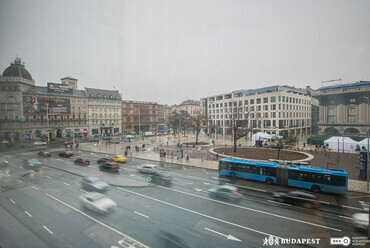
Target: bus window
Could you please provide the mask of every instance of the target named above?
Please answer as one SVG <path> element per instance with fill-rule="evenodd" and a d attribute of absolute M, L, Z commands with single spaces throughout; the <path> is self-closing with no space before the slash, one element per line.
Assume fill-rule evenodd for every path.
<path fill-rule="evenodd" d="M 341 176 L 337 176 L 333 175 L 331 177 L 331 185 L 336 186 L 346 186 L 346 177 Z"/>
<path fill-rule="evenodd" d="M 251 173 L 256 174 L 261 174 L 261 167 L 259 166 L 254 166 L 253 172 Z"/>

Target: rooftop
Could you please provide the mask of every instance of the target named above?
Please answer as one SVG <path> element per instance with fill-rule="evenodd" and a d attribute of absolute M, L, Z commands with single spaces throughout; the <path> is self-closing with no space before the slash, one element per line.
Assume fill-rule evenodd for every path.
<path fill-rule="evenodd" d="M 366 85 L 370 85 L 370 81 L 359 81 L 359 82 L 343 84 L 336 85 L 324 86 L 319 88 L 318 90 L 323 90 L 330 89 L 341 88 L 357 86 Z"/>

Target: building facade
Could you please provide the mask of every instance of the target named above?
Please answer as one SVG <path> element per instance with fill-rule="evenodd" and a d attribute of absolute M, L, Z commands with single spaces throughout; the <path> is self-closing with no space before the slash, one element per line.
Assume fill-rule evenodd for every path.
<path fill-rule="evenodd" d="M 253 130 L 253 132 L 261 131 L 273 134 L 288 136 L 309 136 L 311 132 L 311 99 L 306 90 L 288 86 L 271 86 L 263 88 L 250 90 L 240 90 L 229 93 L 212 96 L 201 99 L 201 109 L 207 120 L 207 128 L 208 132 L 231 133 L 231 121 L 234 115 L 239 115 L 239 120 L 244 121 L 245 126 Z"/>
<path fill-rule="evenodd" d="M 370 95 L 370 81 L 358 81 L 360 82 L 353 83 L 334 85 L 325 86 L 312 93 L 314 97 L 319 100 L 319 119 L 318 126 L 319 134 L 324 135 L 341 135 L 350 136 L 367 137 L 367 126 L 370 112 L 368 102 Z"/>
<path fill-rule="evenodd" d="M 152 132 L 164 131 L 164 105 L 161 105 L 156 102 L 152 102 L 134 101 L 122 100 L 122 132 L 126 133 Z"/>
<path fill-rule="evenodd" d="M 172 106 L 170 112 L 177 112 L 179 113 L 183 111 L 188 113 L 189 116 L 193 116 L 199 114 L 200 114 L 201 110 L 199 101 L 191 100 L 187 100 L 181 103 L 182 104 Z"/>
<path fill-rule="evenodd" d="M 88 99 L 88 127 L 90 135 L 111 135 L 121 133 L 122 126 L 121 107 L 121 97 L 120 93 L 116 90 L 107 90 L 88 88 L 84 88 Z"/>

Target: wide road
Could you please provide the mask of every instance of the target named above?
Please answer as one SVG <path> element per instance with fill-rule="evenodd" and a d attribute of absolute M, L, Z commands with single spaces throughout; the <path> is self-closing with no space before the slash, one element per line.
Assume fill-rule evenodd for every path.
<path fill-rule="evenodd" d="M 351 225 L 351 214 L 362 209 L 340 209 L 326 206 L 324 200 L 319 209 L 308 209 L 297 206 L 275 202 L 269 193 L 257 188 L 241 187 L 240 191 L 243 195 L 242 201 L 238 204 L 208 197 L 208 188 L 231 182 L 227 179 L 221 178 L 213 171 L 188 168 L 162 164 L 160 169 L 173 176 L 174 184 L 170 187 L 155 185 L 151 187 L 127 187 L 111 186 L 107 193 L 108 197 L 114 200 L 118 205 L 115 211 L 103 216 L 81 206 L 78 195 L 85 193 L 80 188 L 81 175 L 94 173 L 99 174 L 98 167 L 95 161 L 104 155 L 85 152 L 77 152 L 76 156 L 89 157 L 92 161 L 91 165 L 82 167 L 73 163 L 74 158 L 59 158 L 56 151 L 48 160 L 40 160 L 46 165 L 37 170 L 33 170 L 23 164 L 24 159 L 36 158 L 36 152 L 28 152 L 5 155 L 10 164 L 1 166 L 0 177 L 0 247 L 165 247 L 169 233 L 174 233 L 187 247 L 260 247 L 269 236 L 284 238 L 320 239 L 320 245 L 308 245 L 314 247 L 322 247 L 329 246 L 330 237 L 359 236 L 364 234 L 354 232 Z M 121 165 L 120 177 L 123 181 L 127 178 L 145 182 L 149 176 L 137 172 L 137 166 L 149 162 L 140 160 L 129 161 Z M 80 173 L 69 173 L 66 169 L 76 171 Z"/>

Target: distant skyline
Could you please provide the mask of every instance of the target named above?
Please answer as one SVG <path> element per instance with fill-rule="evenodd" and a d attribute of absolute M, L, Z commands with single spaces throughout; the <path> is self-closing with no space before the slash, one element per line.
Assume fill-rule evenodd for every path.
<path fill-rule="evenodd" d="M 61 78 L 68 76 L 78 79 L 80 89 L 87 88 L 118 89 L 125 100 L 149 101 L 167 105 L 179 104 L 187 99 L 198 100 L 203 97 L 244 89 L 253 89 L 275 85 L 286 85 L 304 88 L 309 85 L 314 89 L 321 87 L 321 81 L 341 78 L 343 83 L 370 80 L 370 19 L 368 15 L 370 1 L 313 0 L 309 1 L 283 0 L 137 0 L 52 0 L 0 0 L 0 74 L 4 71 L 17 56 L 21 58 L 37 85 L 46 86 L 47 82 L 60 83 Z"/>

